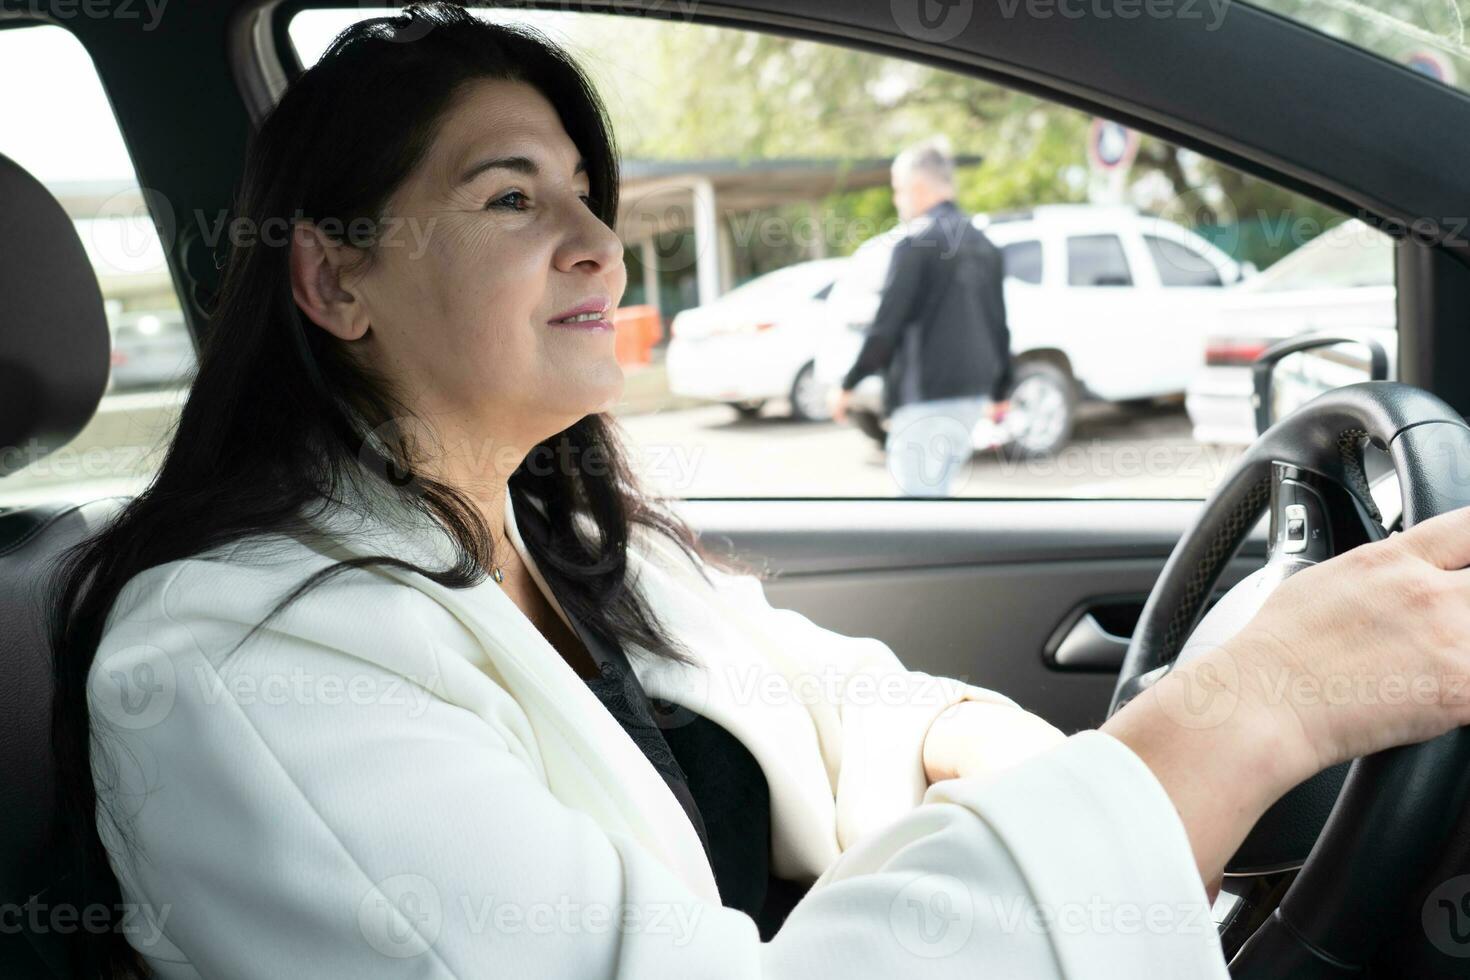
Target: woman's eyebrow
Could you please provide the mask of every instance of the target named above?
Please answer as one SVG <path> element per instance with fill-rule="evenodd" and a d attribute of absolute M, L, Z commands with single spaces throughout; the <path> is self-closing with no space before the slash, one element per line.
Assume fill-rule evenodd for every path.
<path fill-rule="evenodd" d="M 455 185 L 457 187 L 469 182 L 489 169 L 507 169 L 534 177 L 540 174 L 539 168 L 535 161 L 525 156 L 509 156 L 483 160 L 474 164 L 460 176 Z M 574 176 L 586 172 L 587 168 L 585 159 L 579 159 L 573 171 Z"/>

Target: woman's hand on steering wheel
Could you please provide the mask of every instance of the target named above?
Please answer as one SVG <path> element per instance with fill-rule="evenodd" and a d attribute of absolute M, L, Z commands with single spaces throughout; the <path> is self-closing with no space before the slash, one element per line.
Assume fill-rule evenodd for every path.
<path fill-rule="evenodd" d="M 1428 740 L 1470 722 L 1470 542 L 1470 506 L 1425 519 L 1404 532 L 1347 551 L 1287 578 L 1239 633 L 1220 646 L 1183 662 L 1125 705 L 1099 728 L 1126 743 L 1154 772 L 1180 812 L 1205 882 L 1217 881 L 1227 861 L 1265 810 L 1289 789 L 1327 767 L 1391 747 Z"/>

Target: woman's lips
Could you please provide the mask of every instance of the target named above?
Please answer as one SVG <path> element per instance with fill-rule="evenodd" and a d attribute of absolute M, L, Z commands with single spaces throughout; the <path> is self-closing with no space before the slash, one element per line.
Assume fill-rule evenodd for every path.
<path fill-rule="evenodd" d="M 550 325 L 554 327 L 597 331 L 613 329 L 613 324 L 606 318 L 601 319 L 565 322 L 555 321 L 550 321 Z"/>
<path fill-rule="evenodd" d="M 611 298 L 605 295 L 595 295 L 587 298 L 581 303 L 571 308 L 564 310 L 547 322 L 558 322 L 575 316 L 596 313 L 606 315 L 611 305 Z"/>

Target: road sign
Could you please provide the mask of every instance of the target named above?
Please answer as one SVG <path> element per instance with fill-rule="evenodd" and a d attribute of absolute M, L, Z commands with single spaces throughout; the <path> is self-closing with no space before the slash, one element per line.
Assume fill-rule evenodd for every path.
<path fill-rule="evenodd" d="M 1100 118 L 1094 118 L 1089 129 L 1088 140 L 1088 159 L 1095 169 L 1106 172 L 1129 169 L 1137 153 L 1140 139 L 1138 132 L 1113 121 Z"/>

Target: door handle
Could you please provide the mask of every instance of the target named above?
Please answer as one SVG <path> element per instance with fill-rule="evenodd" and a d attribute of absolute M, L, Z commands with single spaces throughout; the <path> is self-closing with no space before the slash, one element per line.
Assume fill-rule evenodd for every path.
<path fill-rule="evenodd" d="M 1065 670 L 1116 670 L 1121 668 L 1130 640 L 1110 633 L 1103 628 L 1090 610 L 1082 614 L 1051 648 L 1048 658 L 1055 668 Z"/>

